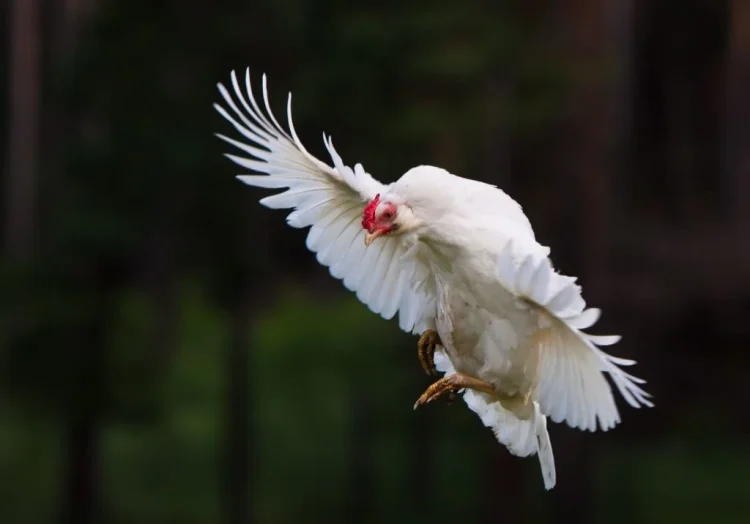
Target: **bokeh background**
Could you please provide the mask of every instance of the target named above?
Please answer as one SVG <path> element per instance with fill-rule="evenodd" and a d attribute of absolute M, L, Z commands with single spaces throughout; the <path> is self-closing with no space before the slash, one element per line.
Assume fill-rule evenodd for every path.
<path fill-rule="evenodd" d="M 280 0 L 10 0 L 0 3 L 0 119 L 2 256 L 0 268 L 0 520 L 1 524 L 426 523 L 678 523 L 745 524 L 750 522 L 748 351 L 750 296 L 750 4 L 747 0 L 402 1 Z M 552 425 L 559 485 L 544 493 L 536 459 L 512 458 L 461 402 L 412 411 L 413 402 L 429 383 L 415 356 L 416 338 L 372 314 L 321 268 L 304 246 L 305 232 L 286 227 L 283 212 L 264 209 L 255 202 L 267 192 L 242 186 L 214 133 L 232 130 L 212 109 L 218 83 L 249 66 L 256 80 L 268 73 L 272 105 L 282 115 L 288 89 L 295 91 L 295 127 L 310 151 L 326 160 L 320 132 L 330 133 L 346 163 L 362 162 L 370 173 L 388 183 L 414 165 L 426 163 L 499 185 L 521 203 L 561 271 L 578 276 L 588 302 L 605 310 L 598 332 L 625 336 L 612 352 L 639 360 L 635 374 L 646 378 L 657 408 L 636 411 L 621 403 L 623 424 L 612 432 L 591 434 Z"/>

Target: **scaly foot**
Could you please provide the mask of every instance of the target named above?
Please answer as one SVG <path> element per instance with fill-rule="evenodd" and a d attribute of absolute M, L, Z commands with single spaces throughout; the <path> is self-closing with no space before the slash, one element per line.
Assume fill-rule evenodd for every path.
<path fill-rule="evenodd" d="M 462 389 L 469 389 L 490 394 L 495 395 L 495 389 L 491 384 L 483 380 L 458 373 L 443 377 L 429 386 L 419 398 L 414 405 L 414 409 L 434 400 L 447 393 L 451 393 L 455 394 Z"/>
<path fill-rule="evenodd" d="M 437 345 L 442 345 L 442 344 L 439 334 L 434 330 L 428 328 L 420 337 L 417 346 L 418 357 L 423 369 L 430 376 L 437 376 L 437 371 L 434 362 L 434 353 Z"/>
<path fill-rule="evenodd" d="M 430 376 L 437 376 L 437 371 L 434 362 L 434 353 L 437 345 L 443 345 L 438 333 L 434 330 L 428 329 L 420 337 L 418 343 L 418 357 L 425 372 Z M 447 405 L 453 404 L 458 397 L 457 391 L 449 391 L 446 400 Z"/>

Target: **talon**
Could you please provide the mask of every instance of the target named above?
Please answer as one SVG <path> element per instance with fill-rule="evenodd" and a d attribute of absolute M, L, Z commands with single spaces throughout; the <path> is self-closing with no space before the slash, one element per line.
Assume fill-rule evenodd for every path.
<path fill-rule="evenodd" d="M 457 392 L 463 389 L 470 389 L 494 395 L 495 391 L 494 387 L 489 383 L 480 379 L 457 373 L 442 378 L 430 385 L 417 400 L 414 405 L 413 410 L 440 397 L 445 394 L 449 394 L 448 400 L 451 401 L 457 399 Z M 451 399 L 450 393 L 453 393 L 453 398 Z"/>
<path fill-rule="evenodd" d="M 423 368 L 427 375 L 432 376 L 437 376 L 437 371 L 434 362 L 434 353 L 437 345 L 442 345 L 442 343 L 438 333 L 434 330 L 425 330 L 420 337 L 417 345 L 418 353 L 418 357 Z"/>

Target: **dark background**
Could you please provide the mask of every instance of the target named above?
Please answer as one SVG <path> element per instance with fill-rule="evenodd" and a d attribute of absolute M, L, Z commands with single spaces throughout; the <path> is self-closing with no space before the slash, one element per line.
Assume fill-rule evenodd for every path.
<path fill-rule="evenodd" d="M 748 0 L 399 1 L 285 0 L 9 0 L 0 4 L 0 119 L 2 257 L 0 267 L 0 523 L 70 523 L 175 524 L 242 523 L 665 523 L 745 524 L 750 522 L 748 347 L 750 328 L 750 6 Z M 560 270 L 578 276 L 588 303 L 605 311 L 597 332 L 624 335 L 612 353 L 638 359 L 635 374 L 646 378 L 657 408 L 636 411 L 620 402 L 624 423 L 611 432 L 592 434 L 552 425 L 559 485 L 544 493 L 537 460 L 513 458 L 461 402 L 412 412 L 412 403 L 429 383 L 415 356 L 416 339 L 369 312 L 304 249 L 304 232 L 286 227 L 283 212 L 264 210 L 255 202 L 268 192 L 243 187 L 213 132 L 232 131 L 210 107 L 219 97 L 214 84 L 249 65 L 258 85 L 265 71 L 275 112 L 283 115 L 286 91 L 295 91 L 295 127 L 310 151 L 326 161 L 320 132 L 329 132 L 346 163 L 362 162 L 372 175 L 388 183 L 422 162 L 499 185 L 521 203 Z"/>

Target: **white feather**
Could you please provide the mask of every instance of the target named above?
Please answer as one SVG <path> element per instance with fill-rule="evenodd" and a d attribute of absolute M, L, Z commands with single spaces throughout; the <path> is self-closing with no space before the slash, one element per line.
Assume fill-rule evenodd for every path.
<path fill-rule="evenodd" d="M 360 221 L 365 204 L 387 188 L 367 174 L 359 163 L 354 170 L 344 165 L 330 138 L 324 136 L 324 143 L 334 163 L 334 168 L 310 155 L 299 140 L 293 125 L 290 93 L 287 106 L 289 133 L 280 125 L 271 111 L 265 74 L 262 80 L 264 111 L 260 108 L 251 89 L 250 74 L 247 69 L 244 92 L 235 73 L 231 74 L 231 92 L 221 84 L 217 86 L 226 107 L 216 104 L 215 108 L 248 142 L 244 142 L 219 134 L 215 135 L 248 156 L 226 154 L 228 158 L 239 166 L 261 174 L 237 176 L 245 184 L 263 188 L 288 190 L 261 199 L 260 203 L 272 209 L 292 209 L 286 223 L 295 228 L 312 226 L 306 241 L 308 248 L 317 254 L 318 261 L 328 267 L 334 277 L 342 280 L 373 311 L 389 319 L 401 310 L 403 327 L 409 331 L 430 306 L 429 297 L 414 291 L 406 282 L 403 272 L 411 268 L 404 259 L 408 248 L 397 238 L 382 238 L 365 251 Z"/>
<path fill-rule="evenodd" d="M 631 407 L 652 406 L 649 396 L 640 386 L 644 381 L 620 369 L 635 362 L 606 354 L 598 347 L 616 344 L 620 336 L 590 335 L 581 331 L 595 325 L 601 314 L 597 308 L 587 309 L 575 279 L 556 273 L 549 258 L 549 248 L 540 245 L 522 208 L 498 187 L 456 176 L 433 166 L 419 166 L 408 171 L 396 183 L 385 186 L 367 174 L 360 163 L 348 168 L 335 150 L 331 136 L 322 135 L 333 167 L 310 155 L 299 140 L 292 121 L 291 93 L 287 102 L 288 132 L 279 123 L 271 111 L 265 75 L 262 80 L 263 109 L 253 95 L 248 69 L 243 89 L 234 71 L 231 75 L 231 91 L 219 83 L 218 89 L 224 105 L 213 105 L 240 135 L 241 139 L 215 135 L 240 152 L 226 155 L 235 164 L 254 173 L 237 177 L 247 185 L 284 191 L 262 198 L 259 203 L 274 209 L 291 209 L 286 222 L 294 228 L 310 227 L 305 244 L 325 267 L 374 312 L 390 319 L 397 314 L 400 328 L 413 334 L 436 328 L 444 345 L 434 358 L 438 371 L 449 374 L 458 370 L 491 383 L 502 396 L 518 399 L 531 394 L 532 403 L 518 405 L 469 390 L 462 398 L 511 453 L 521 456 L 538 455 L 546 489 L 556 484 L 554 459 L 546 423 L 547 417 L 583 430 L 610 429 L 621 420 L 605 373 Z M 379 193 L 384 201 L 401 202 L 412 215 L 410 227 L 380 238 L 365 249 L 361 220 L 364 206 Z"/>
<path fill-rule="evenodd" d="M 463 398 L 468 407 L 478 415 L 485 426 L 492 430 L 498 441 L 502 444 L 514 455 L 521 457 L 525 457 L 537 454 L 539 459 L 545 489 L 550 490 L 556 485 L 556 471 L 552 447 L 546 424 L 546 418 L 540 411 L 538 403 L 534 402 L 532 418 L 526 420 L 519 418 L 496 401 L 488 401 L 489 396 L 467 389 L 463 394 Z M 455 369 L 444 351 L 438 350 L 435 354 L 435 364 L 437 371 L 449 375 L 455 373 Z"/>
<path fill-rule="evenodd" d="M 541 349 L 542 359 L 537 395 L 541 410 L 555 422 L 565 422 L 572 427 L 595 432 L 597 425 L 605 431 L 615 426 L 620 420 L 612 391 L 602 372 L 609 375 L 624 398 L 632 407 L 653 406 L 650 396 L 638 385 L 646 382 L 623 371 L 617 365 L 632 365 L 634 361 L 617 358 L 607 354 L 597 347 L 615 344 L 621 338 L 616 335 L 598 336 L 584 333 L 579 330 L 591 327 L 601 315 L 598 309 L 585 310 L 585 303 L 580 294 L 581 290 L 571 277 L 561 275 L 554 271 L 547 258 L 539 258 L 535 252 L 524 253 L 514 244 L 509 243 L 500 254 L 497 263 L 497 276 L 512 293 L 526 297 L 543 307 L 554 321 L 554 338 Z M 520 277 L 529 272 L 530 260 L 536 269 L 532 280 L 522 289 L 513 283 L 527 282 Z"/>

